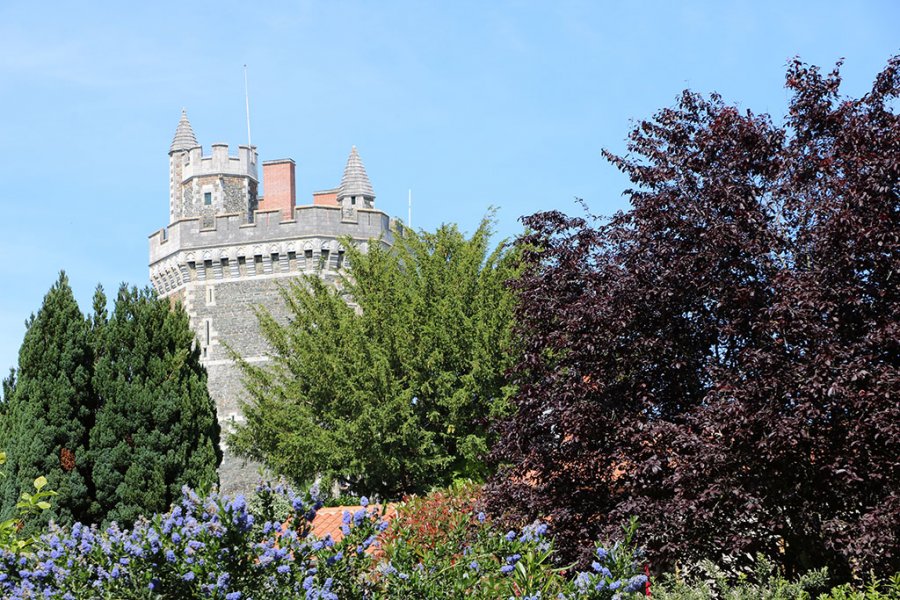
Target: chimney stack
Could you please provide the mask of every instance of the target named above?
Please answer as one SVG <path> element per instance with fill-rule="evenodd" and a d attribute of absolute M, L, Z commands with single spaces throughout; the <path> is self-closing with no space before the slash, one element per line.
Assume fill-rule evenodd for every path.
<path fill-rule="evenodd" d="M 281 220 L 292 220 L 296 201 L 295 168 L 295 162 L 291 159 L 281 159 L 262 162 L 264 195 L 260 202 L 259 209 L 268 211 L 277 209 L 281 211 Z"/>

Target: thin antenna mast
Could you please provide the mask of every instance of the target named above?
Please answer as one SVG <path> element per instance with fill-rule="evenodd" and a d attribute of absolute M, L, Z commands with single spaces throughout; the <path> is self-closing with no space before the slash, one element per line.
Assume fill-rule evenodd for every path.
<path fill-rule="evenodd" d="M 412 198 L 411 189 L 409 189 L 408 196 L 408 223 L 407 223 L 409 228 L 412 228 L 412 220 L 411 216 L 412 212 Z"/>
<path fill-rule="evenodd" d="M 248 146 L 252 148 L 251 136 L 250 117 L 249 92 L 247 74 L 247 66 L 248 65 L 244 64 L 245 95 L 246 113 L 247 124 L 248 140 Z"/>

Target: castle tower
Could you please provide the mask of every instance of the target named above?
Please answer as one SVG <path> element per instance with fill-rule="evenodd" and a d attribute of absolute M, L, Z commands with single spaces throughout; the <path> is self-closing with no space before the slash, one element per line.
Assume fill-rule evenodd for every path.
<path fill-rule="evenodd" d="M 170 189 L 170 224 L 185 218 L 200 217 L 201 227 L 213 227 L 216 215 L 234 213 L 243 214 L 247 222 L 251 221 L 258 204 L 257 154 L 254 148 L 242 145 L 238 147 L 238 157 L 229 156 L 227 144 L 212 144 L 212 156 L 204 156 L 186 114 L 183 109 L 169 153 Z"/>
<path fill-rule="evenodd" d="M 257 198 L 257 155 L 254 148 L 241 145 L 238 157 L 229 156 L 226 144 L 213 144 L 212 155 L 205 157 L 184 111 L 169 150 L 170 180 L 170 223 L 150 236 L 150 279 L 159 296 L 181 302 L 187 311 L 208 376 L 209 392 L 216 404 L 219 421 L 225 430 L 243 419 L 239 405 L 246 397 L 241 373 L 226 345 L 251 364 L 268 364 L 270 349 L 259 330 L 255 311 L 262 305 L 276 320 L 285 321 L 289 314 L 279 291 L 303 274 L 314 274 L 336 284 L 345 265 L 343 258 L 346 239 L 364 251 L 372 244 L 391 245 L 390 218 L 374 208 L 373 189 L 355 147 L 350 153 L 340 187 L 315 194 L 310 204 L 295 206 L 295 163 L 290 158 L 265 162 L 263 168 L 265 199 Z M 256 466 L 246 466 L 226 449 L 220 475 L 222 492 L 231 493 L 252 489 L 257 477 Z"/>

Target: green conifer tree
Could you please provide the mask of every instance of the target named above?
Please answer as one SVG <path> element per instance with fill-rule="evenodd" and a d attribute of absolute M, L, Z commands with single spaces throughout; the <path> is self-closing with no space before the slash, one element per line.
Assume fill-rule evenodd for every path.
<path fill-rule="evenodd" d="M 180 492 L 182 486 L 206 487 L 217 482 L 216 469 L 221 460 L 219 429 L 214 406 L 206 386 L 206 373 L 199 361 L 199 352 L 185 312 L 179 305 L 172 309 L 166 300 L 158 299 L 152 291 L 123 287 L 119 291 L 112 316 L 107 320 L 102 289 L 95 295 L 93 327 L 97 358 L 93 383 L 101 403 L 90 436 L 93 480 L 96 486 L 97 520 L 131 522 L 139 515 L 167 509 Z"/>
<path fill-rule="evenodd" d="M 31 491 L 33 481 L 40 475 L 47 476 L 49 488 L 60 492 L 51 509 L 43 515 L 63 523 L 87 519 L 93 494 L 87 448 L 89 432 L 93 424 L 96 401 L 91 388 L 91 378 L 93 357 L 88 324 L 75 299 L 65 273 L 61 272 L 57 281 L 48 292 L 38 313 L 29 319 L 24 340 L 20 350 L 18 375 L 8 407 L 8 476 L 1 482 L 4 513 L 13 510 L 22 490 Z"/>
<path fill-rule="evenodd" d="M 261 331 L 273 348 L 273 364 L 265 366 L 243 363 L 250 400 L 243 408 L 246 419 L 231 440 L 236 452 L 259 460 L 297 482 L 308 482 L 318 475 L 350 480 L 357 491 L 393 496 L 448 484 L 456 477 L 482 478 L 486 472 L 484 457 L 489 446 L 492 420 L 506 410 L 510 389 L 503 376 L 514 357 L 511 330 L 514 299 L 503 283 L 516 273 L 516 259 L 503 244 L 491 251 L 491 220 L 486 218 L 468 240 L 454 225 L 444 225 L 435 232 L 396 231 L 392 249 L 375 244 L 364 255 L 347 240 L 347 267 L 336 287 L 313 275 L 291 286 L 284 294 L 290 316 L 288 324 L 276 320 L 265 309 L 259 312 Z"/>
<path fill-rule="evenodd" d="M 7 377 L 2 380 L 2 401 L 0 401 L 0 452 L 3 452 L 7 448 L 9 435 L 9 413 L 10 401 L 15 391 L 16 377 L 16 372 L 15 368 L 11 368 Z M 2 496 L 0 496 L 0 501 L 2 501 Z"/>

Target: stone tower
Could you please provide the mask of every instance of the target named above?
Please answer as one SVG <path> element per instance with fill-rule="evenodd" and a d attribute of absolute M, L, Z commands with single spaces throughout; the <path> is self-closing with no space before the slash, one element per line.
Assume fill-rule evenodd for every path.
<path fill-rule="evenodd" d="M 237 157 L 230 156 L 226 144 L 212 144 L 212 154 L 205 157 L 184 111 L 169 150 L 169 225 L 150 235 L 150 279 L 158 294 L 181 302 L 188 312 L 208 375 L 208 385 L 224 430 L 242 419 L 240 404 L 245 397 L 240 372 L 227 350 L 226 345 L 251 364 L 269 362 L 268 347 L 259 331 L 254 309 L 262 305 L 281 321 L 288 317 L 279 291 L 298 275 L 314 273 L 332 282 L 345 266 L 342 240 L 348 238 L 365 251 L 370 243 L 391 244 L 390 217 L 374 208 L 375 194 L 355 146 L 351 151 L 339 187 L 314 193 L 311 205 L 296 205 L 296 167 L 291 158 L 263 162 L 261 183 L 258 177 L 256 147 L 239 146 Z M 256 467 L 246 467 L 227 450 L 220 474 L 223 492 L 245 489 L 256 482 Z M 258 184 L 263 184 L 264 197 L 258 197 Z"/>

